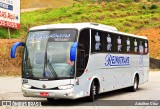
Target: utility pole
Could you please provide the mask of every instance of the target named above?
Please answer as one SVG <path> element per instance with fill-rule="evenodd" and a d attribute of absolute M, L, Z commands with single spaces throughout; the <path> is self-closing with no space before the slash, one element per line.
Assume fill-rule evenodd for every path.
<path fill-rule="evenodd" d="M 8 28 L 8 37 L 10 40 L 10 28 Z"/>

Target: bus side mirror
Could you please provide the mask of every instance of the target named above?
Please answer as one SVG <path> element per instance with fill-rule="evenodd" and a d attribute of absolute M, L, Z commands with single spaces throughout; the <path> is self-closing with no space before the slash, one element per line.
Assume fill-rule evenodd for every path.
<path fill-rule="evenodd" d="M 74 42 L 76 43 L 72 44 L 70 51 L 70 61 L 75 61 L 76 59 L 76 53 L 78 45 L 78 42 Z"/>
<path fill-rule="evenodd" d="M 17 42 L 13 44 L 11 48 L 10 55 L 11 58 L 15 58 L 16 50 L 18 46 L 25 46 L 25 43 L 21 42 Z"/>

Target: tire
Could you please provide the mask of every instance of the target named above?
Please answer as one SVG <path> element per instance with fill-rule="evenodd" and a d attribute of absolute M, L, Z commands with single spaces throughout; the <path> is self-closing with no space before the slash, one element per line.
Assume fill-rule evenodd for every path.
<path fill-rule="evenodd" d="M 90 88 L 90 92 L 89 101 L 92 102 L 98 98 L 98 86 L 96 86 L 95 81 L 93 81 Z"/>
<path fill-rule="evenodd" d="M 135 76 L 134 81 L 134 83 L 132 87 L 130 87 L 130 89 L 132 92 L 136 92 L 138 89 L 139 82 L 138 77 L 139 76 Z"/>
<path fill-rule="evenodd" d="M 52 98 L 47 98 L 47 101 L 50 102 L 54 101 L 56 99 Z"/>

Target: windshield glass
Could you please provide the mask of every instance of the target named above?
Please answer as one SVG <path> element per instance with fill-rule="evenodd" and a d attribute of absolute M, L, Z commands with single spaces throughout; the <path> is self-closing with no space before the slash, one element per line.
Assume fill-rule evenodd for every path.
<path fill-rule="evenodd" d="M 68 30 L 69 29 L 65 30 L 58 30 L 38 31 L 33 31 L 28 33 L 28 37 L 26 42 L 25 53 L 24 51 L 23 69 L 22 73 L 23 72 L 22 76 L 25 78 L 40 79 L 54 79 L 69 78 L 73 78 L 75 73 L 74 68 L 74 63 L 70 61 L 70 49 L 72 45 L 76 40 L 76 36 L 77 34 L 76 30 L 72 29 Z"/>

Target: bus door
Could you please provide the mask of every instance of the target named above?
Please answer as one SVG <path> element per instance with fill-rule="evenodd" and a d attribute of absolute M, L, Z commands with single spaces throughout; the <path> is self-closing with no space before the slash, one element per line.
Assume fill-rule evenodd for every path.
<path fill-rule="evenodd" d="M 80 44 L 79 45 L 77 51 L 77 58 L 76 71 L 76 75 L 77 77 L 81 76 L 84 72 L 85 66 L 85 54 L 84 45 Z"/>

